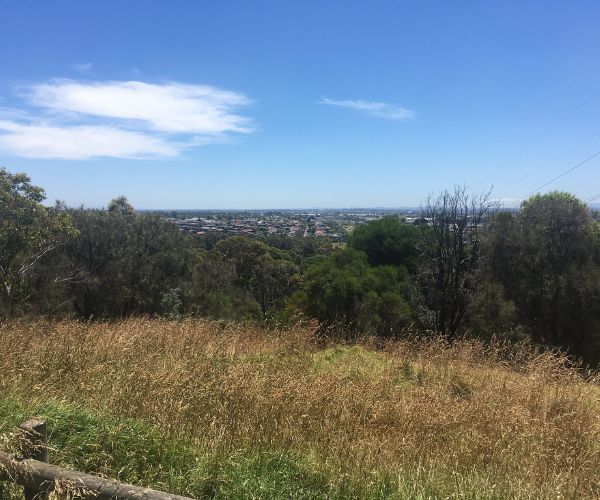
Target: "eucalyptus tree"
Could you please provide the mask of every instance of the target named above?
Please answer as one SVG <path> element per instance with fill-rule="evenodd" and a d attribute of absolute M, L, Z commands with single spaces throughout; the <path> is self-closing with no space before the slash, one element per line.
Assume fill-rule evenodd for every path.
<path fill-rule="evenodd" d="M 24 173 L 12 174 L 2 167 L 0 176 L 0 315 L 6 317 L 11 316 L 17 307 L 26 303 L 32 292 L 30 285 L 43 259 L 63 245 L 77 234 L 70 214 L 62 209 L 44 206 L 42 202 L 46 199 L 44 189 L 31 184 L 30 178 Z"/>

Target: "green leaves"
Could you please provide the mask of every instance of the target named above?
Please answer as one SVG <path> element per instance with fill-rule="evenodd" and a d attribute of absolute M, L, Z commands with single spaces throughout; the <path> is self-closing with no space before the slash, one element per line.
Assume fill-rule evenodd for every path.
<path fill-rule="evenodd" d="M 299 270 L 296 264 L 291 260 L 291 256 L 286 252 L 270 246 L 262 242 L 242 237 L 236 236 L 218 242 L 215 248 L 215 252 L 220 255 L 234 267 L 237 285 L 245 289 L 259 307 L 263 316 L 274 310 L 282 307 L 285 301 L 299 285 Z"/>
<path fill-rule="evenodd" d="M 389 266 L 370 267 L 365 253 L 352 249 L 346 249 L 325 257 L 316 258 L 309 264 L 305 279 L 305 308 L 308 313 L 328 325 L 345 326 L 357 331 L 374 333 L 384 336 L 396 335 L 410 320 L 411 312 L 405 299 L 406 293 L 406 270 Z"/>
<path fill-rule="evenodd" d="M 484 249 L 485 259 L 477 278 L 481 292 L 477 300 L 481 302 L 472 309 L 472 317 L 477 322 L 482 320 L 497 329 L 507 326 L 502 319 L 511 316 L 513 325 L 517 322 L 524 326 L 538 342 L 568 348 L 572 353 L 591 361 L 598 360 L 600 348 L 600 268 L 598 264 L 598 238 L 594 222 L 584 203 L 569 193 L 553 192 L 543 195 L 536 195 L 525 201 L 519 214 L 499 213 L 486 230 Z"/>
<path fill-rule="evenodd" d="M 388 216 L 377 220 L 358 226 L 350 237 L 349 246 L 357 250 L 365 252 L 371 265 L 402 265 L 412 270 L 416 268 L 417 263 L 420 232 L 417 227 L 403 223 L 395 217 Z"/>
<path fill-rule="evenodd" d="M 4 169 L 0 169 L 0 284 L 3 288 L 0 292 L 0 316 L 11 316 L 14 310 L 27 296 L 27 281 L 38 269 L 42 259 L 77 234 L 70 214 L 59 210 L 43 206 L 41 202 L 45 199 L 44 189 L 31 185 L 29 177 L 24 174 L 11 174 Z"/>
<path fill-rule="evenodd" d="M 74 269 L 80 270 L 84 278 L 71 283 L 70 293 L 75 311 L 83 317 L 115 317 L 133 314 L 152 314 L 164 311 L 162 301 L 173 289 L 184 288 L 191 277 L 195 256 L 189 240 L 173 225 L 153 215 L 135 213 L 129 210 L 116 209 L 111 211 L 93 210 L 76 210 L 72 212 L 76 225 L 80 231 L 80 236 L 65 248 L 65 255 Z M 183 304 L 177 309 L 184 310 L 185 290 L 178 295 Z"/>

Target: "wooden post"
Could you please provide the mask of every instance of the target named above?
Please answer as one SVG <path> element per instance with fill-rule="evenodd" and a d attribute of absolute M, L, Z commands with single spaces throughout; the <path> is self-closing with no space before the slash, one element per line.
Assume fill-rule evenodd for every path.
<path fill-rule="evenodd" d="M 76 489 L 82 498 L 98 500 L 194 500 L 190 498 L 117 482 L 110 479 L 65 469 L 48 463 L 47 430 L 45 421 L 41 419 L 32 419 L 23 423 L 20 427 L 22 438 L 20 456 L 15 456 L 0 450 L 0 481 L 9 481 L 23 486 L 26 500 L 47 500 L 50 492 L 54 491 L 57 484 L 69 485 Z"/>
<path fill-rule="evenodd" d="M 21 454 L 24 459 L 33 459 L 38 461 L 48 463 L 47 425 L 45 420 L 37 418 L 33 418 L 22 423 L 20 427 L 22 434 Z M 48 498 L 47 493 L 44 493 L 30 487 L 24 487 L 25 500 L 44 500 Z"/>
<path fill-rule="evenodd" d="M 110 479 L 61 468 L 57 466 L 31 459 L 25 459 L 0 451 L 0 480 L 11 481 L 26 487 L 38 493 L 38 496 L 32 498 L 47 498 L 39 494 L 47 494 L 55 490 L 56 484 L 68 486 L 77 490 L 78 498 L 83 498 L 91 500 L 193 500 L 190 498 L 117 482 Z"/>

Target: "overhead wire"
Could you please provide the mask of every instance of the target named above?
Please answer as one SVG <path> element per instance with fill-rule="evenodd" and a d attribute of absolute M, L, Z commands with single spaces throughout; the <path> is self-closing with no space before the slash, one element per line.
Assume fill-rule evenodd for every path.
<path fill-rule="evenodd" d="M 583 201 L 586 203 L 588 203 L 595 200 L 600 198 L 600 193 L 599 193 Z"/>
<path fill-rule="evenodd" d="M 553 130 L 577 112 L 600 94 L 600 88 L 570 111 L 553 123 L 540 134 L 522 148 L 514 155 L 484 176 L 479 182 L 485 181 L 511 163 L 523 154 L 530 148 L 537 143 Z"/>
<path fill-rule="evenodd" d="M 534 194 L 540 190 L 544 188 L 578 168 L 587 163 L 596 157 L 600 156 L 600 150 L 584 160 L 556 176 L 547 182 L 543 184 L 526 195 L 526 198 Z"/>
<path fill-rule="evenodd" d="M 582 145 L 599 136 L 600 135 L 600 131 L 596 131 L 596 132 L 567 150 L 545 162 L 534 170 L 508 185 L 502 188 L 500 192 L 504 192 L 509 189 L 521 183 L 525 180 L 539 172 L 549 165 L 560 159 L 564 157 L 575 150 Z"/>

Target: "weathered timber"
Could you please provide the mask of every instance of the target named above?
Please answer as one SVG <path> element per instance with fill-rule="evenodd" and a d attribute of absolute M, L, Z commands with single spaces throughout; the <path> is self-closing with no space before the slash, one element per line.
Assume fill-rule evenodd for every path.
<path fill-rule="evenodd" d="M 47 425 L 45 420 L 37 418 L 33 418 L 22 423 L 20 427 L 21 435 L 21 448 L 20 452 L 23 457 L 37 460 L 43 462 L 48 462 L 47 429 Z"/>
<path fill-rule="evenodd" d="M 32 459 L 42 462 L 48 462 L 47 429 L 47 425 L 45 420 L 37 418 L 33 418 L 22 423 L 20 427 L 21 434 L 20 438 L 20 453 L 23 458 Z M 48 494 L 25 485 L 24 490 L 25 500 L 48 500 Z"/>
<path fill-rule="evenodd" d="M 120 483 L 110 479 L 65 469 L 51 464 L 32 459 L 25 459 L 0 451 L 0 479 L 14 482 L 39 493 L 48 493 L 57 489 L 57 485 L 62 489 L 71 489 L 77 491 L 78 498 L 92 498 L 98 500 L 193 500 L 188 497 L 184 497 L 141 487 Z"/>

